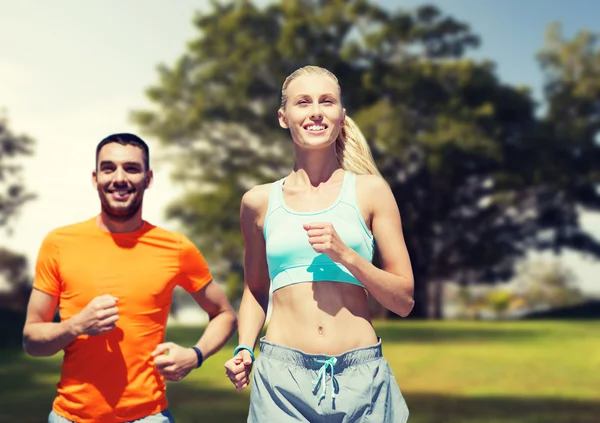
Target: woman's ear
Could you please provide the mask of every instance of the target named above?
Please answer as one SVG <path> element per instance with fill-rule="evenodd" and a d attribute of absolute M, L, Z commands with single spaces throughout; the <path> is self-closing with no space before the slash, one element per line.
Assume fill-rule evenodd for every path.
<path fill-rule="evenodd" d="M 286 119 L 285 114 L 282 109 L 279 109 L 277 113 L 280 126 L 285 129 L 289 129 L 289 126 Z"/>

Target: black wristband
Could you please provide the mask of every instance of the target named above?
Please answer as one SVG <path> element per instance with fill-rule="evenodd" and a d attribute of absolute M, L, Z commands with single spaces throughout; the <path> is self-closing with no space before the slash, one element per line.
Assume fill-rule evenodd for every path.
<path fill-rule="evenodd" d="M 189 348 L 191 348 L 196 353 L 198 362 L 196 368 L 198 368 L 202 365 L 203 361 L 203 357 L 202 353 L 197 347 L 193 346 Z"/>

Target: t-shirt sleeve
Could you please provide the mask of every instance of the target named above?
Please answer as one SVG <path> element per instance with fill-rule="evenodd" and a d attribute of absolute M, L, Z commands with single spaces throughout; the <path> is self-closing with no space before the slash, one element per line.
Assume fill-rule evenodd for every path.
<path fill-rule="evenodd" d="M 181 238 L 181 247 L 179 257 L 180 263 L 180 272 L 177 280 L 177 284 L 189 292 L 195 292 L 206 286 L 213 278 L 208 266 L 203 256 L 191 241 L 182 235 Z"/>
<path fill-rule="evenodd" d="M 35 275 L 33 283 L 33 288 L 37 289 L 53 296 L 59 297 L 61 292 L 61 283 L 59 271 L 59 266 L 58 247 L 52 234 L 48 234 L 44 239 L 39 250 L 36 262 L 35 271 Z"/>

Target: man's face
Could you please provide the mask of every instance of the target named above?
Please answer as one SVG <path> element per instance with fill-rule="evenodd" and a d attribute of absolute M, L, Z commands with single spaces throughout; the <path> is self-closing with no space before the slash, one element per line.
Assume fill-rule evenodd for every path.
<path fill-rule="evenodd" d="M 93 173 L 93 184 L 98 191 L 103 211 L 112 219 L 123 222 L 133 218 L 140 209 L 143 199 L 144 191 L 151 186 L 152 178 L 152 171 L 145 168 L 142 149 L 132 145 L 123 145 L 116 143 L 110 143 L 103 146 L 99 152 L 96 169 Z"/>

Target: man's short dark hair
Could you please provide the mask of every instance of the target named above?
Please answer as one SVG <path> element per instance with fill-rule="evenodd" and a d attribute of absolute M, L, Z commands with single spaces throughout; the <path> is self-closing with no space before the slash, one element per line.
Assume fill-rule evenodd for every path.
<path fill-rule="evenodd" d="M 133 134 L 129 133 L 116 133 L 108 136 L 101 141 L 98 145 L 96 149 L 96 168 L 98 164 L 99 153 L 102 147 L 108 144 L 113 143 L 117 143 L 121 145 L 130 145 L 135 146 L 141 149 L 143 153 L 143 159 L 146 172 L 150 169 L 149 162 L 149 149 L 147 144 L 139 137 Z"/>

